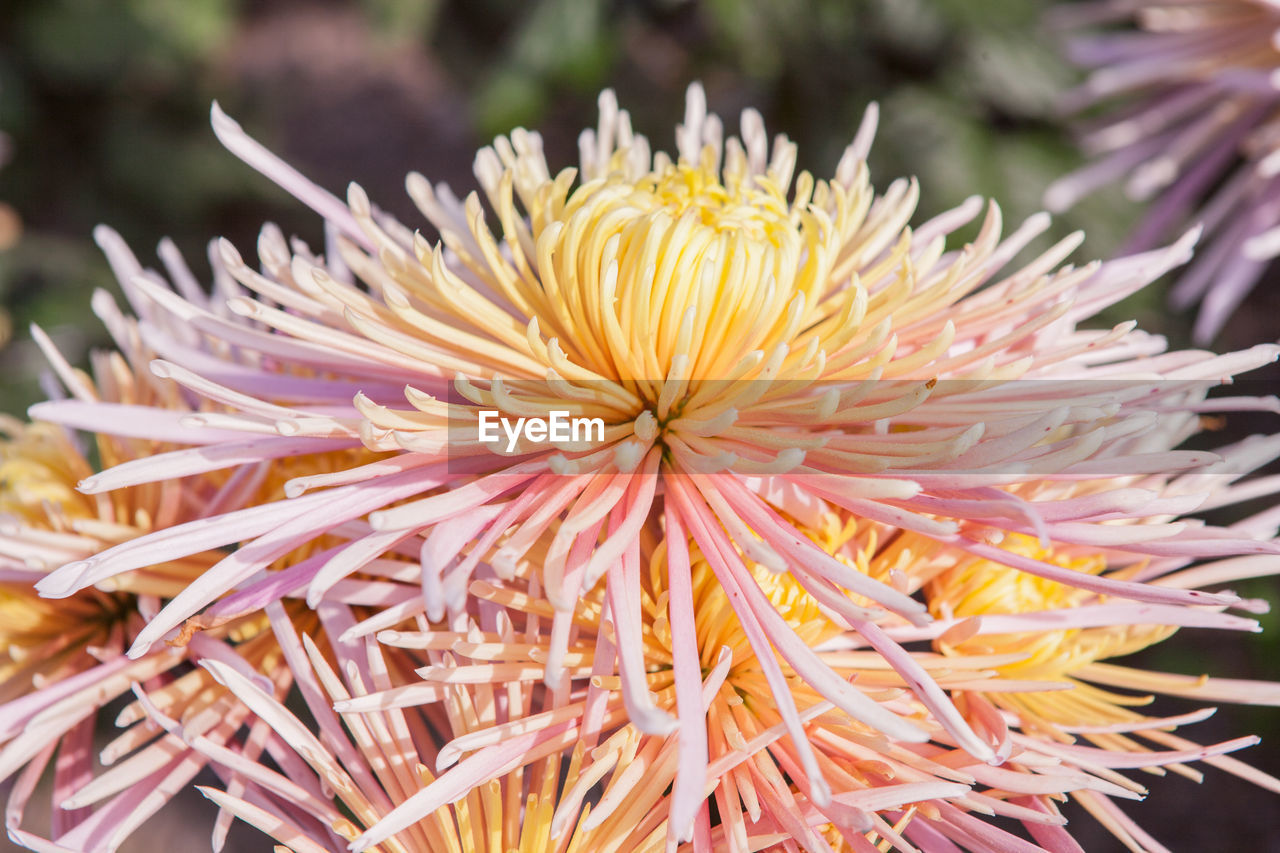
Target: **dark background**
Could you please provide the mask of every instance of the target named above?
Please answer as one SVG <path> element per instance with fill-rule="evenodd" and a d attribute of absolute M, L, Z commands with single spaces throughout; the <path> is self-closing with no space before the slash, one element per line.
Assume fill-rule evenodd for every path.
<path fill-rule="evenodd" d="M 423 224 L 403 192 L 403 174 L 414 169 L 467 193 L 475 148 L 518 124 L 542 131 L 551 165 L 575 163 L 577 132 L 595 124 L 596 93 L 610 85 L 655 147 L 671 149 L 687 83 L 700 80 L 731 131 L 743 106 L 758 107 L 771 134 L 784 132 L 800 144 L 800 167 L 828 175 L 870 100 L 881 104 L 881 129 L 871 159 L 873 184 L 882 189 L 898 176 L 916 175 L 923 186 L 918 222 L 977 193 L 999 199 L 1009 228 L 1039 209 L 1044 187 L 1081 161 L 1053 104 L 1076 75 L 1058 59 L 1054 37 L 1040 26 L 1045 0 L 633 0 L 364 0 L 357 2 L 194 0 L 4 0 L 0 13 L 0 303 L 0 339 L 0 411 L 18 414 L 38 398 L 40 361 L 25 329 L 37 321 L 74 362 L 105 340 L 87 305 L 94 287 L 118 290 L 90 235 L 100 221 L 119 230 L 147 265 L 161 236 L 173 237 L 199 275 L 208 239 L 224 234 L 251 257 L 262 221 L 271 220 L 318 246 L 321 236 L 315 217 L 221 149 L 208 126 L 208 106 L 214 98 L 254 136 L 339 196 L 352 179 L 412 227 Z M 1149 802 L 1124 807 L 1154 835 L 1175 850 L 1280 850 L 1280 799 L 1208 767 L 1201 787 L 1178 777 L 1152 778 Z M 1280 676 L 1276 619 L 1269 615 L 1264 637 L 1225 637 L 1189 630 L 1141 656 L 1141 663 L 1168 671 L 1259 678 Z M 1090 236 L 1076 261 L 1109 255 L 1139 211 L 1115 193 L 1103 192 L 1054 222 L 1053 237 L 1084 227 Z M 1280 716 L 1273 709 L 1229 708 L 1186 734 L 1204 744 L 1255 731 L 1265 742 L 1239 756 L 1280 774 Z M 1266 284 L 1215 345 L 1219 350 L 1276 338 L 1276 301 Z M 1103 319 L 1131 318 L 1185 346 L 1189 319 L 1166 312 L 1159 285 L 1135 296 Z M 132 839 L 126 849 L 202 849 L 206 833 L 175 808 Z M 1087 816 L 1072 809 L 1074 832 L 1090 851 L 1121 848 Z M 270 850 L 263 838 L 243 828 L 232 835 L 228 850 Z M 1260 581 L 1243 590 L 1277 600 L 1277 583 Z M 1178 714 L 1194 705 L 1170 699 L 1157 707 Z M 1236 429 L 1276 430 L 1277 424 L 1236 424 Z M 213 813 L 196 795 L 189 809 Z"/>

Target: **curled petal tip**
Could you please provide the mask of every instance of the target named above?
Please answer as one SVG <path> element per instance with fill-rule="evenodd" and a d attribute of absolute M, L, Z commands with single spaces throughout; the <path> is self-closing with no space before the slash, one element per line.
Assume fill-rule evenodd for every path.
<path fill-rule="evenodd" d="M 241 127 L 238 122 L 225 113 L 218 102 L 214 100 L 211 104 L 210 113 L 211 126 L 220 140 L 227 141 L 222 137 L 226 133 L 234 133 L 241 132 Z"/>
<path fill-rule="evenodd" d="M 89 561 L 78 561 L 67 564 L 36 582 L 35 587 L 40 596 L 46 598 L 66 598 L 80 588 L 80 580 L 90 567 Z"/>
<path fill-rule="evenodd" d="M 218 251 L 223 262 L 228 268 L 237 268 L 243 266 L 243 258 L 232 242 L 223 236 L 217 239 L 217 245 Z"/>
<path fill-rule="evenodd" d="M 348 186 L 347 191 L 347 198 L 348 206 L 355 215 L 359 217 L 366 217 L 370 215 L 371 211 L 371 204 L 367 194 L 359 184 L 355 182 L 351 182 Z"/>
<path fill-rule="evenodd" d="M 257 314 L 261 306 L 253 300 L 238 296 L 226 300 L 226 307 L 233 313 L 239 316 L 251 317 Z"/>
<path fill-rule="evenodd" d="M 443 773 L 457 763 L 461 755 L 460 751 L 447 745 L 442 747 L 437 756 L 436 769 L 436 773 Z"/>

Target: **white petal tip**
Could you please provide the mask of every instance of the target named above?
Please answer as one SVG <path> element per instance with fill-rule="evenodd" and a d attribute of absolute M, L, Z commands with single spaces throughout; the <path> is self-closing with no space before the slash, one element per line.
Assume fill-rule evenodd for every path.
<path fill-rule="evenodd" d="M 93 237 L 96 244 L 102 248 L 106 248 L 106 243 L 117 243 L 121 241 L 120 235 L 114 229 L 107 225 L 103 224 L 97 224 L 93 230 Z"/>
<path fill-rule="evenodd" d="M 50 598 L 64 598 L 72 594 L 80 587 L 79 580 L 89 568 L 89 562 L 81 561 L 67 564 L 49 575 L 36 582 L 35 587 L 41 597 Z"/>
<path fill-rule="evenodd" d="M 436 765 L 436 773 L 442 773 L 456 764 L 462 754 L 458 750 L 445 747 L 438 754 Z"/>
<path fill-rule="evenodd" d="M 238 122 L 233 119 L 225 113 L 218 102 L 214 100 L 211 105 L 210 112 L 210 121 L 216 135 L 221 139 L 224 133 L 235 133 L 241 131 L 241 127 Z"/>
<path fill-rule="evenodd" d="M 217 238 L 218 251 L 223 262 L 228 268 L 238 268 L 244 265 L 242 256 L 231 241 L 224 237 Z"/>

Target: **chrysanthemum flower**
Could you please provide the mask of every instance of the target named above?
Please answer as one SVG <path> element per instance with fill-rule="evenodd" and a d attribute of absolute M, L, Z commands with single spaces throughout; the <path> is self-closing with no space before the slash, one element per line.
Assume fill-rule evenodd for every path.
<path fill-rule="evenodd" d="M 1200 782 L 1202 774 L 1184 765 L 1178 754 L 1189 755 L 1280 794 L 1280 780 L 1219 752 L 1250 745 L 1256 738 L 1242 738 L 1208 749 L 1173 733 L 1173 728 L 1201 721 L 1214 713 L 1213 706 L 1170 717 L 1149 716 L 1135 709 L 1152 704 L 1155 693 L 1208 702 L 1280 705 L 1280 684 L 1148 671 L 1103 661 L 1132 653 L 1171 637 L 1180 626 L 1258 630 L 1255 622 L 1213 611 L 1184 611 L 1180 623 L 1150 609 L 1094 596 L 1066 585 L 1022 574 L 996 560 L 968 559 L 933 577 L 924 589 L 931 610 L 947 628 L 934 642 L 939 651 L 963 659 L 972 655 L 1012 655 L 1019 659 L 996 667 L 1003 677 L 1061 684 L 1066 690 L 1010 694 L 988 691 L 989 718 L 1022 728 L 1014 742 L 1037 753 L 1095 768 L 1163 767 Z M 1000 548 L 1022 555 L 1034 555 L 1083 572 L 1152 580 L 1177 589 L 1275 574 L 1272 557 L 1236 557 L 1194 566 L 1188 556 L 1168 555 L 1151 559 L 1107 548 L 1062 545 L 1048 549 L 1031 537 L 1012 536 Z M 1245 470 L 1280 455 L 1278 438 L 1256 436 L 1219 450 L 1223 461 L 1209 471 L 1168 478 L 1153 474 L 1143 484 L 1168 501 L 1208 491 L 1202 508 L 1218 508 L 1273 494 L 1280 484 L 1273 476 L 1240 480 Z M 1161 849 L 1159 844 L 1100 791 L 1079 791 L 1072 795 L 1131 850 Z M 1235 528 L 1274 537 L 1277 514 L 1274 509 L 1237 522 Z M 1120 774 L 1103 772 L 1105 777 L 1143 796 L 1146 788 Z M 1160 516 L 1146 520 L 1148 524 L 1197 523 Z M 1082 737 L 1093 746 L 1075 744 Z M 1162 757 L 1158 748 L 1173 750 Z"/>
<path fill-rule="evenodd" d="M 120 492 L 108 498 L 80 496 L 73 486 L 91 470 L 70 438 L 58 426 L 38 424 L 8 426 L 11 437 L 0 449 L 0 551 L 4 583 L 0 583 L 0 700 L 0 779 L 18 774 L 7 803 L 6 826 L 13 841 L 37 850 L 88 849 L 90 841 L 101 841 L 111 850 L 192 779 L 205 764 L 170 741 L 159 743 L 130 708 L 115 721 L 125 729 L 99 753 L 102 764 L 115 764 L 103 772 L 94 762 L 96 713 L 139 681 L 154 684 L 158 701 L 207 735 L 226 742 L 246 720 L 248 711 L 200 673 L 182 674 L 187 660 L 205 655 L 240 661 L 281 676 L 271 645 L 260 642 L 261 626 L 245 620 L 204 637 L 183 652 L 161 649 L 132 661 L 123 652 L 162 597 L 172 596 L 214 561 L 204 554 L 130 573 L 57 602 L 38 597 L 32 584 L 70 556 L 88 556 L 122 539 L 192 516 L 194 506 L 212 496 L 183 490 L 176 484 Z M 54 764 L 51 843 L 23 828 L 25 805 L 49 764 Z M 290 682 L 286 671 L 274 689 L 287 690 Z M 105 455 L 112 449 L 110 440 L 100 445 Z"/>
<path fill-rule="evenodd" d="M 1174 351 L 1130 325 L 1090 332 L 1077 324 L 1186 259 L 1193 236 L 1161 250 L 1104 264 L 1058 268 L 1078 240 L 1070 237 L 1011 273 L 1001 271 L 1048 223 L 1037 216 L 1002 240 L 999 210 L 991 205 L 972 245 L 947 250 L 946 236 L 982 212 L 978 199 L 911 230 L 917 186 L 900 180 L 879 196 L 871 190 L 864 161 L 876 120 L 873 109 L 829 182 L 794 172 L 796 149 L 782 137 L 770 147 L 757 113 L 744 113 L 742 139 L 727 138 L 695 85 L 673 156 L 653 153 L 607 92 L 598 129 L 583 134 L 581 168 L 552 175 L 536 135 L 519 130 L 478 155 L 476 173 L 501 233 L 495 237 L 478 194 L 464 201 L 414 175 L 407 188 L 444 243 L 435 245 L 378 211 L 354 184 L 345 206 L 268 153 L 215 108 L 215 130 L 232 149 L 324 215 L 330 240 L 324 259 L 268 230 L 259 245 L 260 272 L 225 242 L 213 258 L 225 304 L 191 297 L 184 267 L 172 291 L 157 274 L 116 263 L 145 340 L 162 358 L 152 369 L 221 409 L 182 420 L 191 448 L 119 465 L 80 484 L 91 494 L 259 461 L 364 447 L 387 457 L 287 482 L 284 499 L 174 527 L 64 566 L 39 583 L 42 594 L 59 597 L 200 547 L 241 546 L 175 596 L 138 635 L 129 654 L 144 655 L 160 640 L 217 622 L 206 608 L 237 585 L 236 604 L 249 610 L 273 601 L 301 577 L 313 605 L 390 552 L 419 554 L 422 593 L 367 618 L 389 628 L 419 616 L 434 624 L 470 612 L 469 585 L 481 567 L 502 581 L 534 575 L 552 610 L 543 677 L 551 692 L 567 689 L 576 602 L 606 590 L 623 704 L 638 732 L 660 738 L 692 731 L 703 661 L 690 629 L 696 622 L 692 560 L 674 550 L 693 541 L 738 622 L 798 763 L 792 780 L 816 808 L 834 808 L 830 782 L 806 735 L 796 696 L 820 697 L 891 744 L 922 744 L 936 737 L 982 763 L 1006 758 L 894 635 L 931 630 L 929 612 L 902 574 L 877 577 L 831 555 L 796 526 L 831 512 L 1092 594 L 1142 603 L 1165 624 L 1237 625 L 1201 608 L 1255 607 L 1228 592 L 1210 593 L 1055 562 L 1059 547 L 1105 548 L 1152 559 L 1277 553 L 1280 547 L 1255 531 L 1125 522 L 1190 511 L 1201 498 L 1167 499 L 1141 486 L 1143 476 L 1209 465 L 1215 456 L 1171 449 L 1198 425 L 1199 410 L 1276 407 L 1273 399 L 1207 400 L 1207 387 L 1276 357 L 1272 346 L 1224 356 Z M 910 689 L 913 703 L 880 702 L 810 647 L 804 621 L 783 617 L 755 566 L 780 573 L 843 631 L 858 636 Z M 666 595 L 676 713 L 654 702 L 645 655 L 640 558 L 644 532 L 667 539 Z M 602 422 L 603 439 L 483 441 L 480 412 L 548 422 L 556 411 Z M 113 408 L 73 401 L 37 405 L 40 418 L 117 435 L 152 435 L 158 426 L 147 407 Z M 355 541 L 287 580 L 256 575 L 282 556 L 338 530 Z M 1023 554 L 999 544 L 1006 535 L 1035 537 L 1044 551 Z"/>
<path fill-rule="evenodd" d="M 1250 0 L 1210 0 L 1194 3 L 1170 3 L 1163 0 L 1104 0 L 1064 5 L 1055 10 L 1057 24 L 1073 33 L 1068 44 L 1069 58 L 1090 72 L 1086 81 L 1065 99 L 1068 112 L 1095 111 L 1083 133 L 1083 147 L 1096 161 L 1050 186 L 1044 202 L 1052 210 L 1061 210 L 1103 185 L 1121 183 L 1131 199 L 1152 202 L 1150 211 L 1131 236 L 1128 247 L 1137 251 L 1157 245 L 1191 222 L 1201 222 L 1206 230 L 1206 250 L 1181 276 L 1171 295 L 1176 306 L 1202 302 L 1194 333 L 1201 343 L 1213 338 L 1280 251 L 1280 57 L 1275 37 L 1280 30 L 1280 11 L 1273 3 Z"/>
<path fill-rule="evenodd" d="M 122 708 L 115 722 L 123 730 L 99 751 L 94 745 L 98 712 L 129 692 L 131 683 L 147 684 L 153 702 L 184 722 L 189 731 L 228 745 L 244 725 L 254 724 L 249 710 L 192 663 L 207 657 L 266 674 L 265 687 L 283 697 L 293 680 L 260 613 L 226 619 L 182 648 L 159 647 L 131 661 L 124 652 L 164 601 L 178 594 L 224 555 L 205 550 L 117 575 L 58 602 L 39 597 L 34 585 L 69 559 L 84 559 L 125 541 L 191 521 L 247 498 L 278 494 L 281 486 L 261 468 L 131 487 L 103 495 L 81 495 L 75 485 L 95 473 L 89 454 L 108 467 L 163 452 L 174 445 L 148 438 L 94 437 L 92 452 L 65 428 L 47 423 L 24 424 L 5 419 L 0 447 L 0 712 L 0 781 L 16 775 L 7 802 L 6 825 L 11 840 L 35 850 L 114 849 L 195 777 L 207 762 L 170 736 L 158 739 L 136 703 Z M 68 366 L 39 329 L 33 331 L 66 388 L 81 404 L 121 408 L 151 406 L 172 420 L 192 412 L 180 391 L 143 372 L 150 358 L 131 323 L 101 294 L 95 304 L 121 345 L 121 352 L 95 354 L 93 378 Z M 23 827 L 25 807 L 49 765 L 53 765 L 51 824 L 48 839 Z M 239 746 L 254 758 L 264 747 L 261 730 Z M 215 844 L 220 845 L 230 822 L 229 813 L 215 826 Z"/>
<path fill-rule="evenodd" d="M 1135 652 L 1169 637 L 1178 629 L 1158 623 L 1159 615 L 1139 616 L 1131 625 L 1109 612 L 1124 606 L 1094 601 L 1063 585 L 1021 575 L 998 563 L 974 560 L 945 573 L 928 587 L 933 610 L 960 621 L 953 635 L 934 642 L 947 655 L 1007 655 L 1017 659 L 996 667 L 1003 676 L 1070 688 L 1057 691 L 1009 693 L 988 690 L 981 709 L 965 708 L 992 721 L 1018 749 L 1036 758 L 1051 757 L 1066 767 L 1092 772 L 1129 792 L 1118 796 L 1146 796 L 1147 788 L 1116 770 L 1164 768 L 1199 782 L 1204 776 L 1186 763 L 1199 760 L 1280 794 L 1280 780 L 1223 753 L 1258 743 L 1257 737 L 1242 737 L 1206 748 L 1172 732 L 1173 728 L 1200 722 L 1215 713 L 1214 706 L 1166 717 L 1144 715 L 1133 708 L 1151 704 L 1154 692 L 1204 701 L 1280 705 L 1280 684 L 1145 671 L 1102 661 Z M 1113 803 L 1118 792 L 1081 789 L 1070 794 L 1131 851 L 1163 849 L 1162 845 Z M 1083 571 L 1109 569 L 1105 556 L 1067 554 L 1050 557 Z M 1206 568 L 1235 578 L 1259 571 L 1259 567 L 1211 566 Z M 1005 545 L 1017 552 L 1037 551 L 1035 542 L 1017 541 Z M 1173 573 L 1168 580 L 1176 584 L 1187 580 Z M 981 626 L 982 634 L 970 634 L 970 626 Z"/>

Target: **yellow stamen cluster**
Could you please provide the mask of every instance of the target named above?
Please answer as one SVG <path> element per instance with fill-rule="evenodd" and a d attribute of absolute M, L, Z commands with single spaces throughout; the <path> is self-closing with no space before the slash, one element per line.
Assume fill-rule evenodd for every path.
<path fill-rule="evenodd" d="M 88 517 L 95 514 L 94 500 L 75 491 L 75 483 L 89 475 L 90 470 L 63 430 L 47 424 L 25 425 L 8 417 L 0 421 L 0 509 L 0 513 L 20 518 L 29 523 L 54 524 L 60 519 Z"/>
<path fill-rule="evenodd" d="M 949 643 L 945 636 L 936 643 L 940 651 L 951 656 L 1014 655 L 1022 658 L 996 667 L 1004 676 L 1021 679 L 1072 682 L 1073 691 L 993 697 L 999 702 L 1049 721 L 1067 722 L 1098 721 L 1097 713 L 1115 699 L 1120 704 L 1143 704 L 1147 699 L 1106 695 L 1072 677 L 1097 661 L 1130 654 L 1170 637 L 1177 628 L 1157 625 L 1110 625 L 1096 628 L 1050 628 L 1006 634 L 985 633 Z M 1025 614 L 1048 610 L 1069 611 L 1094 597 L 1091 593 L 1019 571 L 991 561 L 973 559 L 942 573 L 925 587 L 934 616 L 964 618 L 1000 614 Z M 1099 575 L 1108 569 L 1105 557 L 1096 553 L 1045 550 L 1031 537 L 1015 534 L 1008 536 L 1001 548 L 1090 575 Z M 1093 713 L 1082 719 L 1077 703 L 1094 701 Z"/>

